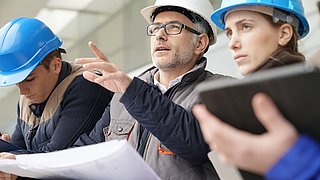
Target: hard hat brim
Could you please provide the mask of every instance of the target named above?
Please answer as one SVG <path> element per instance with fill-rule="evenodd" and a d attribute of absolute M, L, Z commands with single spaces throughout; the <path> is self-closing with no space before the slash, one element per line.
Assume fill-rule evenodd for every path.
<path fill-rule="evenodd" d="M 26 78 L 27 78 L 29 74 L 33 71 L 38 64 L 35 64 L 27 68 L 12 74 L 6 74 L 0 73 L 0 86 L 7 86 L 14 85 L 22 81 Z"/>
<path fill-rule="evenodd" d="M 156 8 L 160 7 L 162 6 L 156 5 L 152 5 L 147 7 L 146 7 L 141 10 L 140 12 L 144 18 L 148 23 L 152 23 L 151 20 L 151 16 L 153 12 L 154 12 Z"/>

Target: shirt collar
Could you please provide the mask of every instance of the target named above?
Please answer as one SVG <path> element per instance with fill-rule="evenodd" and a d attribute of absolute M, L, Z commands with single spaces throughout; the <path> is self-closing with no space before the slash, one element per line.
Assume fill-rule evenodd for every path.
<path fill-rule="evenodd" d="M 159 82 L 158 80 L 159 78 L 159 71 L 155 74 L 154 79 L 154 85 L 156 85 L 160 90 L 163 94 L 169 89 L 171 88 L 182 81 L 182 78 L 187 74 L 197 69 L 198 69 L 199 64 L 195 64 L 197 65 L 192 68 L 192 69 L 185 73 L 170 81 L 168 87 L 167 87 Z"/>

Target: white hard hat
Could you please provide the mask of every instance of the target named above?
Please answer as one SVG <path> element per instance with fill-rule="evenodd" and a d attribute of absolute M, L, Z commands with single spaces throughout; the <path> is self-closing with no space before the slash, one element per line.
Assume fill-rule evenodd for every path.
<path fill-rule="evenodd" d="M 213 45 L 216 42 L 217 38 L 217 32 L 215 24 L 212 22 L 210 18 L 211 14 L 214 10 L 209 0 L 156 0 L 155 4 L 142 9 L 140 12 L 141 12 L 142 16 L 146 19 L 148 23 L 152 23 L 153 20 L 152 17 L 153 14 L 156 9 L 163 6 L 175 6 L 179 7 L 184 8 L 200 16 L 205 20 L 206 20 L 209 25 L 211 29 L 213 34 L 212 35 L 208 35 L 210 40 L 209 45 Z"/>

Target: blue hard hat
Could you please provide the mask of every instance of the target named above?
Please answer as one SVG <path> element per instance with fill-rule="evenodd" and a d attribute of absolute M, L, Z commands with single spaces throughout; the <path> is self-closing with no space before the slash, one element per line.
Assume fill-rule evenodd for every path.
<path fill-rule="evenodd" d="M 43 22 L 37 19 L 31 18 L 17 18 L 12 20 L 3 26 L 0 30 L 0 86 L 6 86 L 15 84 L 20 82 L 24 80 L 35 68 L 48 54 L 54 50 L 59 48 L 62 44 L 62 40 L 57 37 Z"/>
<path fill-rule="evenodd" d="M 225 14 L 230 10 L 243 6 L 259 5 L 264 6 L 269 6 L 286 12 L 295 15 L 299 22 L 298 28 L 297 31 L 300 37 L 301 38 L 305 37 L 309 32 L 309 25 L 304 13 L 304 8 L 303 8 L 301 0 L 222 0 L 222 3 L 220 8 L 215 11 L 211 14 L 211 19 L 216 25 L 222 29 L 224 29 L 225 25 L 224 18 L 225 18 Z"/>

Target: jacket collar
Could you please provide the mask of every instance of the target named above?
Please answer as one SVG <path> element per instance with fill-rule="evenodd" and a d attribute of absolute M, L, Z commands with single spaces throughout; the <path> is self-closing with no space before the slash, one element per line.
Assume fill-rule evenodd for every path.
<path fill-rule="evenodd" d="M 266 63 L 262 65 L 258 68 L 255 71 L 255 72 L 268 69 L 273 68 L 280 66 L 296 63 L 304 62 L 305 60 L 304 56 L 298 53 L 296 54 L 294 54 L 290 52 L 286 49 L 284 48 L 280 48 L 274 52 L 266 59 Z"/>

